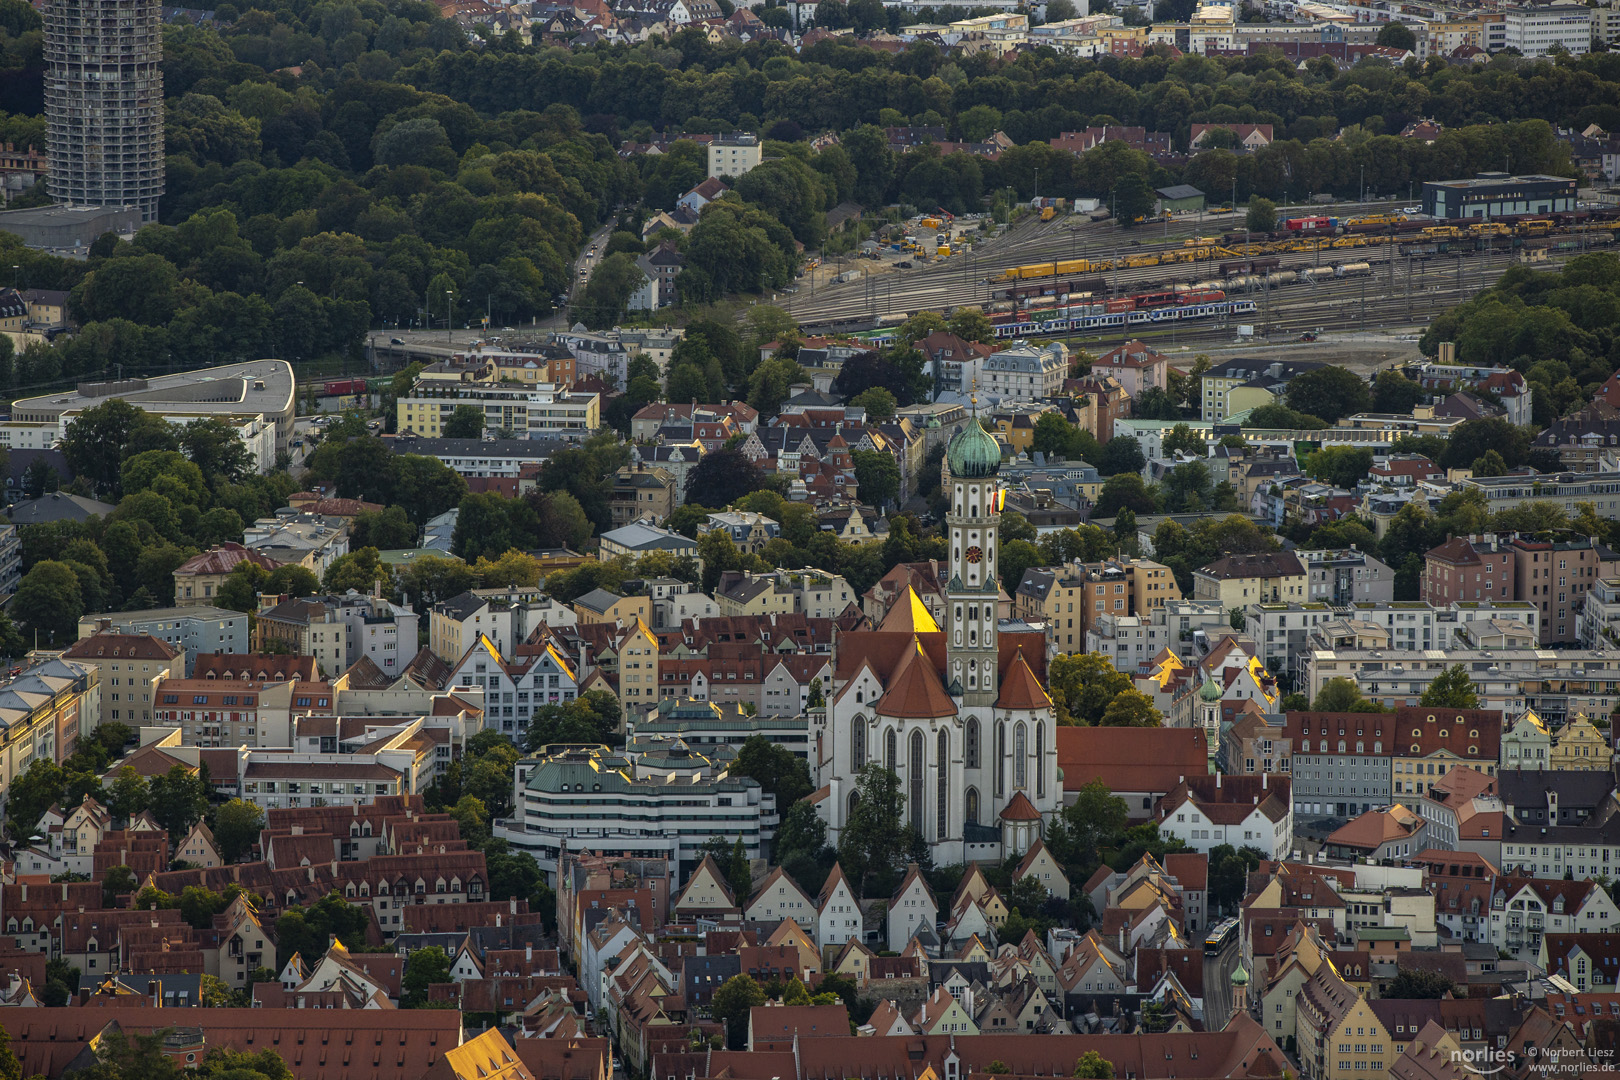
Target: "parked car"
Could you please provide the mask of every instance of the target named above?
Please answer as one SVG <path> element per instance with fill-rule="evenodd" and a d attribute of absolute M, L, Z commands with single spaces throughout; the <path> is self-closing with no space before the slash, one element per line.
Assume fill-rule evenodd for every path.
<path fill-rule="evenodd" d="M 394 337 L 390 339 L 390 345 L 401 345 L 405 344 L 404 340 L 398 337 Z"/>

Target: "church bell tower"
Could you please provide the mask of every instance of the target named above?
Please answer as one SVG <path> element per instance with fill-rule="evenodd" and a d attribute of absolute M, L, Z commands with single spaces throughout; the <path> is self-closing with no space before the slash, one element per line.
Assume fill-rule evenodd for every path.
<path fill-rule="evenodd" d="M 965 429 L 952 438 L 947 448 L 945 485 L 950 497 L 947 521 L 950 577 L 946 588 L 947 608 L 947 683 L 949 692 L 967 705 L 991 706 L 997 699 L 997 603 L 1000 591 L 997 570 L 999 518 L 1004 495 L 996 475 L 1001 462 L 1000 445 L 981 427 L 975 413 Z"/>

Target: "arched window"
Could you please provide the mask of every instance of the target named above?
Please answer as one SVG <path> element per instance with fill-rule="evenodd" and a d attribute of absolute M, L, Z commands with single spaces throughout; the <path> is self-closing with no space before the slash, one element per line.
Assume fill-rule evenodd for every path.
<path fill-rule="evenodd" d="M 965 792 L 964 803 L 964 821 L 968 824 L 977 824 L 979 815 L 979 794 L 976 787 L 968 787 Z"/>
<path fill-rule="evenodd" d="M 950 758 L 950 739 L 948 731 L 942 729 L 937 735 L 936 824 L 936 839 L 944 841 L 949 835 L 948 815 L 949 777 L 948 766 Z"/>
<path fill-rule="evenodd" d="M 1021 722 L 1014 727 L 1014 755 L 1013 759 L 1014 771 L 1013 785 L 1015 789 L 1024 789 L 1027 785 L 1027 763 L 1026 732 L 1025 725 Z"/>
<path fill-rule="evenodd" d="M 996 728 L 996 750 L 994 759 L 995 775 L 995 793 L 998 798 L 1003 795 L 1005 783 L 1006 737 L 1006 727 L 1004 723 L 997 723 Z"/>
<path fill-rule="evenodd" d="M 914 730 L 909 740 L 908 782 L 910 795 L 909 800 L 909 823 L 920 835 L 923 831 L 925 824 L 925 790 L 924 771 L 925 740 L 921 730 Z"/>
<path fill-rule="evenodd" d="M 969 769 L 979 769 L 979 743 L 980 733 L 978 721 L 975 717 L 969 717 L 965 727 L 965 767 Z"/>
<path fill-rule="evenodd" d="M 851 771 L 857 773 L 866 765 L 866 754 L 867 750 L 865 736 L 866 726 L 863 717 L 856 717 L 851 723 L 850 735 L 851 741 Z"/>
<path fill-rule="evenodd" d="M 892 771 L 896 769 L 897 745 L 897 737 L 895 732 L 892 728 L 885 732 L 885 767 Z"/>
<path fill-rule="evenodd" d="M 860 796 L 858 791 L 851 791 L 848 798 L 847 804 L 846 821 L 852 817 L 858 804 Z"/>
<path fill-rule="evenodd" d="M 1044 765 L 1044 724 L 1038 721 L 1035 726 L 1035 760 L 1037 797 L 1045 797 L 1046 791 Z"/>

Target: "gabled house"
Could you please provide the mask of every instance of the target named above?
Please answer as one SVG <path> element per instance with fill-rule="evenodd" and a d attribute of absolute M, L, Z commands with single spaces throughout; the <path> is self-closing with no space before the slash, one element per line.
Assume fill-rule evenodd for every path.
<path fill-rule="evenodd" d="M 959 1000 L 951 995 L 945 987 L 941 985 L 922 1005 L 911 1022 L 919 1035 L 979 1035 L 980 1030 L 970 1014 Z"/>
<path fill-rule="evenodd" d="M 1040 883 L 1051 896 L 1068 900 L 1070 895 L 1070 885 L 1059 864 L 1041 839 L 1037 838 L 1026 853 L 1019 865 L 1012 873 L 1011 878 L 1015 883 L 1029 877 Z"/>
<path fill-rule="evenodd" d="M 902 950 L 920 928 L 932 930 L 938 919 L 939 910 L 931 889 L 916 864 L 910 864 L 900 885 L 890 900 L 887 914 L 887 940 L 891 950 Z"/>
<path fill-rule="evenodd" d="M 826 951 L 862 935 L 862 914 L 858 897 L 836 861 L 821 890 L 817 904 L 816 939 L 822 949 Z"/>
<path fill-rule="evenodd" d="M 775 925 L 783 919 L 803 920 L 806 925 L 814 925 L 817 903 L 780 866 L 775 868 L 756 890 L 743 909 L 746 921 Z"/>
<path fill-rule="evenodd" d="M 671 906 L 675 921 L 683 922 L 700 917 L 728 921 L 740 921 L 742 914 L 725 877 L 712 855 L 706 854 Z"/>

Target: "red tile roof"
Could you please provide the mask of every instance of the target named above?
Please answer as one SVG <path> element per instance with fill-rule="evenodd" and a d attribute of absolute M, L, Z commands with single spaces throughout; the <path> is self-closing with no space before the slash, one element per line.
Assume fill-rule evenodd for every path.
<path fill-rule="evenodd" d="M 1328 836 L 1327 843 L 1372 852 L 1384 843 L 1412 837 L 1424 824 L 1423 818 L 1398 804 L 1385 809 L 1363 813 Z"/>
<path fill-rule="evenodd" d="M 1016 655 L 1010 668 L 1003 677 L 999 696 L 995 708 L 1015 710 L 1036 710 L 1052 708 L 1052 702 L 1030 668 L 1021 649 Z"/>
<path fill-rule="evenodd" d="M 930 658 L 924 653 L 921 642 L 913 635 L 915 647 L 903 653 L 892 675 L 886 682 L 887 689 L 874 710 L 882 716 L 901 718 L 940 718 L 956 716 L 957 710 Z"/>
<path fill-rule="evenodd" d="M 314 657 L 258 653 L 200 653 L 196 655 L 191 680 L 217 680 L 224 679 L 265 682 L 293 680 L 316 681 L 320 678 Z"/>
<path fill-rule="evenodd" d="M 1040 820 L 1041 815 L 1022 791 L 1018 791 L 1000 813 L 1000 817 L 1005 820 Z"/>
<path fill-rule="evenodd" d="M 127 634 L 111 632 L 101 632 L 79 640 L 65 650 L 63 656 L 70 659 L 85 660 L 108 658 L 171 660 L 179 655 L 179 651 L 167 643 L 149 634 Z"/>
<path fill-rule="evenodd" d="M 268 571 L 276 570 L 281 564 L 272 559 L 235 542 L 227 542 L 187 560 L 173 572 L 177 575 L 227 574 L 243 561 L 251 562 Z"/>
<path fill-rule="evenodd" d="M 1062 726 L 1055 729 L 1055 744 L 1065 790 L 1076 791 L 1101 778 L 1114 791 L 1169 792 L 1184 776 L 1208 773 L 1207 735 L 1202 728 L 1114 728 Z"/>
<path fill-rule="evenodd" d="M 19 1010 L 6 1021 L 13 1051 L 22 1061 L 24 1075 L 57 1075 L 112 1023 L 127 1034 L 152 1033 L 179 1025 L 202 1029 L 206 1047 L 225 1047 L 250 1054 L 270 1049 L 281 1057 L 297 1080 L 416 1080 L 461 1040 L 462 1016 L 454 1010 L 350 1010 L 229 1008 L 184 1010 L 183 1017 L 170 1010 L 113 1007 L 96 1009 L 46 1008 Z"/>

